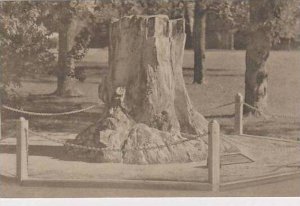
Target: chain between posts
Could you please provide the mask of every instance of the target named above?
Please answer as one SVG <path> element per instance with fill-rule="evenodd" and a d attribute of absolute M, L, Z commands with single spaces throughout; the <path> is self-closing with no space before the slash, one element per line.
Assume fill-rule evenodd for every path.
<path fill-rule="evenodd" d="M 199 141 L 199 138 L 200 138 L 208 135 L 208 131 L 203 134 L 195 136 L 195 137 L 199 137 L 198 138 L 190 139 L 186 139 L 174 142 L 169 144 L 154 146 L 150 147 L 146 147 L 134 149 L 111 149 L 94 147 L 81 145 L 70 143 L 67 142 L 63 140 L 59 140 L 49 137 L 45 135 L 42 135 L 33 131 L 29 130 L 29 133 L 56 143 L 63 144 L 63 145 L 75 148 L 93 151 L 100 151 L 119 152 L 140 151 L 147 150 L 159 149 L 171 146 L 180 145 L 178 144 L 183 144 L 183 143 L 195 140 L 195 141 Z"/>

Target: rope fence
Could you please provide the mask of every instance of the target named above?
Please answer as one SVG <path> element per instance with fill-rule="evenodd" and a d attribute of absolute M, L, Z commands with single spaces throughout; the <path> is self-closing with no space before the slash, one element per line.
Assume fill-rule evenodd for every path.
<path fill-rule="evenodd" d="M 55 116 L 70 115 L 86 111 L 90 110 L 94 108 L 99 105 L 93 105 L 86 108 L 85 108 L 78 110 L 70 111 L 66 112 L 54 113 L 44 113 L 36 112 L 26 111 L 14 108 L 4 105 L 2 105 L 3 108 L 10 111 L 15 112 L 22 114 L 25 114 L 33 116 Z"/>
<path fill-rule="evenodd" d="M 274 118 L 284 118 L 288 119 L 286 118 L 293 119 L 300 119 L 300 117 L 299 116 L 295 116 L 282 114 L 266 114 L 268 113 L 261 111 L 263 110 L 259 110 L 259 109 L 248 104 L 244 102 L 243 103 L 244 105 L 249 108 L 260 113 L 262 115 L 266 117 L 270 116 Z"/>
<path fill-rule="evenodd" d="M 234 102 L 227 102 L 229 103 L 225 103 L 211 108 L 207 109 L 205 109 L 205 113 L 206 112 L 214 111 L 214 110 L 229 106 L 233 105 L 236 103 Z"/>
<path fill-rule="evenodd" d="M 258 112 L 261 116 L 262 115 L 265 120 L 268 120 L 270 115 L 265 114 L 262 110 L 259 109 L 248 104 L 244 102 L 242 102 L 243 105 L 253 110 L 254 111 Z"/>
<path fill-rule="evenodd" d="M 287 115 L 283 114 L 273 114 L 269 112 L 266 112 L 260 109 L 245 102 L 244 103 L 243 97 L 242 95 L 238 93 L 235 97 L 235 117 L 234 130 L 235 134 L 239 135 L 243 135 L 243 126 L 244 106 L 256 112 L 257 112 L 265 118 L 263 119 L 269 120 L 270 118 L 277 119 L 275 118 L 280 118 L 291 119 L 295 121 L 299 121 L 300 120 L 300 116 Z"/>

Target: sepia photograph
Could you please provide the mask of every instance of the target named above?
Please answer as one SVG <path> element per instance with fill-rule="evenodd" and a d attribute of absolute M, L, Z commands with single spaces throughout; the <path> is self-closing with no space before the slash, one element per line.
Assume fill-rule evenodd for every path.
<path fill-rule="evenodd" d="M 0 165 L 0 198 L 92 198 L 145 197 L 256 197 L 300 197 L 300 0 L 69 0 L 24 0 L 0 1 L 0 82 L 1 104 Z"/>

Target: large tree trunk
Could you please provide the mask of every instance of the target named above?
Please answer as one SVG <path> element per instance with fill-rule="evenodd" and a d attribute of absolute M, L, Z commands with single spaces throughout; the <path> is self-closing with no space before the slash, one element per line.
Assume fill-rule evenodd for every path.
<path fill-rule="evenodd" d="M 139 164 L 182 162 L 198 161 L 205 160 L 207 156 L 206 135 L 196 140 L 185 141 L 194 135 L 199 135 L 207 133 L 207 120 L 193 108 L 186 89 L 182 71 L 183 56 L 185 39 L 184 20 L 169 20 L 167 16 L 158 15 L 158 16 L 138 16 L 125 17 L 111 25 L 110 34 L 109 61 L 109 73 L 99 86 L 99 96 L 108 107 L 102 119 L 79 134 L 73 143 L 112 149 L 117 149 L 117 151 L 105 151 L 97 153 L 83 153 L 84 156 L 93 160 L 103 162 L 119 162 Z M 184 140 L 181 144 L 171 145 L 172 143 Z M 153 147 L 155 149 L 137 149 Z M 76 151 L 69 149 L 76 156 Z"/>
<path fill-rule="evenodd" d="M 78 32 L 77 22 L 75 19 L 65 24 L 60 26 L 59 31 L 59 41 L 58 70 L 56 71 L 57 77 L 57 88 L 55 94 L 59 96 L 66 96 L 70 97 L 75 96 L 81 96 L 82 94 L 76 86 L 77 80 L 75 77 L 75 66 L 74 59 L 69 53 L 73 47 L 75 43 L 75 37 Z"/>
<path fill-rule="evenodd" d="M 270 33 L 267 29 L 259 26 L 256 30 L 250 33 L 249 41 L 247 46 L 246 55 L 246 62 L 245 85 L 245 102 L 261 111 L 265 109 L 267 105 L 267 83 L 268 75 L 267 71 L 266 64 L 271 48 L 271 38 Z M 253 26 L 257 25 L 261 25 L 270 16 L 266 15 L 269 11 L 266 5 L 267 0 L 250 0 L 250 22 Z M 245 110 L 244 110 L 246 114 L 250 112 L 257 114 L 261 113 L 245 106 Z"/>
<path fill-rule="evenodd" d="M 116 88 L 121 86 L 126 88 L 126 95 L 124 101 L 125 105 L 131 115 L 137 122 L 142 122 L 150 126 L 152 118 L 164 111 L 169 114 L 170 122 L 174 128 L 188 133 L 199 134 L 207 130 L 207 121 L 199 113 L 194 110 L 185 87 L 182 71 L 183 56 L 185 40 L 184 23 L 184 19 L 176 20 L 170 20 L 165 16 L 156 16 L 158 17 L 131 18 L 123 19 L 119 22 L 113 24 L 111 32 L 111 44 L 109 50 L 109 62 L 110 72 L 107 79 L 109 83 L 110 88 L 107 89 L 108 105 Z M 129 30 L 120 26 L 127 25 L 134 26 Z M 136 32 L 138 28 L 142 34 Z M 141 21 L 141 26 L 137 24 Z"/>
<path fill-rule="evenodd" d="M 205 9 L 203 5 L 205 3 L 201 0 L 197 0 L 195 5 L 194 18 L 194 30 L 193 28 L 194 34 L 194 63 L 194 83 L 196 83 L 200 84 L 203 82 L 204 74 L 204 69 L 205 49 L 205 43 L 206 39 L 205 35 L 206 31 L 206 13 Z"/>

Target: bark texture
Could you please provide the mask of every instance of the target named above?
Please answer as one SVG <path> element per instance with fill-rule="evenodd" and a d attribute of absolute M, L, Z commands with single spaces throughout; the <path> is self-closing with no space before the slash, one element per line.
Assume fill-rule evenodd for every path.
<path fill-rule="evenodd" d="M 111 104 L 111 98 L 117 87 L 125 87 L 126 93 L 124 100 L 125 106 L 128 112 L 136 121 L 150 125 L 155 116 L 161 114 L 164 110 L 168 115 L 171 126 L 175 129 L 195 134 L 200 134 L 207 130 L 207 121 L 199 113 L 194 110 L 186 90 L 182 73 L 183 56 L 185 39 L 184 24 L 184 20 L 170 20 L 165 16 L 157 16 L 153 17 L 130 17 L 124 18 L 119 22 L 112 24 L 111 31 L 111 41 L 109 57 L 109 62 L 110 72 L 106 80 L 106 86 L 101 97 L 107 104 Z"/>
<path fill-rule="evenodd" d="M 246 62 L 245 85 L 245 102 L 253 106 L 262 111 L 266 108 L 267 104 L 267 83 L 268 75 L 267 71 L 266 64 L 271 48 L 271 40 L 270 31 L 266 28 L 257 26 L 259 27 L 256 30 L 251 32 L 246 52 Z M 268 6 L 266 4 L 267 0 L 251 0 L 250 3 L 250 20 L 252 25 L 260 25 L 264 22 L 269 18 L 268 12 L 269 12 Z M 253 110 L 245 106 L 245 113 L 252 113 L 259 114 L 259 112 Z"/>
<path fill-rule="evenodd" d="M 100 152 L 80 151 L 69 148 L 67 149 L 74 155 L 78 154 L 100 162 L 121 162 L 133 164 L 147 164 L 196 161 L 206 160 L 207 154 L 206 136 L 190 141 L 186 141 L 194 135 L 204 134 L 207 130 L 207 120 L 193 108 L 186 89 L 182 72 L 182 65 L 185 39 L 184 24 L 184 19 L 169 20 L 167 16 L 135 16 L 125 17 L 111 25 L 109 55 L 109 73 L 99 86 L 99 98 L 103 100 L 108 108 L 102 119 L 79 134 L 73 143 L 99 147 L 111 150 L 115 148 L 119 151 L 104 151 Z M 235 148 L 226 146 L 226 150 Z"/>
<path fill-rule="evenodd" d="M 204 74 L 204 68 L 205 50 L 205 46 L 206 36 L 205 38 L 206 30 L 206 13 L 204 3 L 202 0 L 198 0 L 195 5 L 194 18 L 194 30 L 193 28 L 194 34 L 193 36 L 194 38 L 194 83 L 196 83 L 201 84 L 203 82 Z"/>
<path fill-rule="evenodd" d="M 194 46 L 193 41 L 193 36 L 194 18 L 194 12 L 195 6 L 193 2 L 188 2 L 184 1 L 184 16 L 186 23 L 186 35 L 187 35 L 186 39 L 186 43 L 185 47 L 189 49 L 193 49 Z"/>

